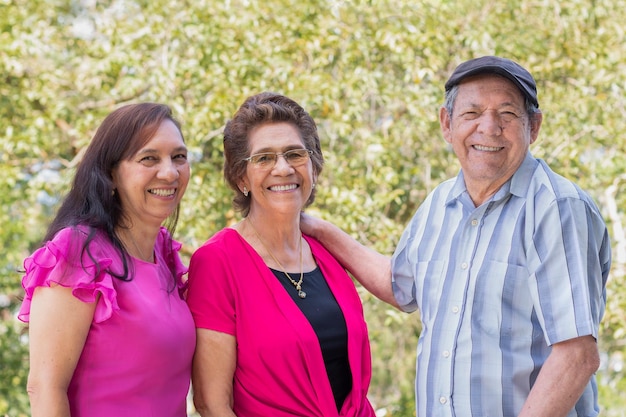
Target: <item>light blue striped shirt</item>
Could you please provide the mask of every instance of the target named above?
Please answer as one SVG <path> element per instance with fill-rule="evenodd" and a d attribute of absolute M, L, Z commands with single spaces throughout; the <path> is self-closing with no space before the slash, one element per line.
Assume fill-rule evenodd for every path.
<path fill-rule="evenodd" d="M 542 161 L 528 154 L 518 171 L 490 200 L 476 208 L 468 195 L 461 172 L 457 178 L 444 182 L 433 191 L 418 210 L 404 232 L 392 259 L 393 287 L 396 300 L 405 311 L 420 310 L 422 328 L 417 349 L 416 398 L 417 417 L 517 416 L 554 343 L 585 335 L 597 336 L 606 301 L 605 286 L 611 262 L 611 250 L 606 226 L 597 207 L 588 195 L 571 182 L 556 174 Z M 568 416 L 598 416 L 596 381 L 592 378 L 580 400 Z"/>

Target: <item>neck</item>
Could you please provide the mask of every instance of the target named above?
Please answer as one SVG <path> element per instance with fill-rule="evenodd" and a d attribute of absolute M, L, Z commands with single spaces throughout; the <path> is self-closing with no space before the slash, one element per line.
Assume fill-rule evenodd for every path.
<path fill-rule="evenodd" d="M 154 262 L 154 247 L 156 240 L 156 235 L 147 233 L 135 228 L 128 229 L 124 228 L 118 228 L 118 236 L 122 242 L 128 254 L 138 259 L 148 262 Z"/>
<path fill-rule="evenodd" d="M 270 219 L 263 217 L 258 217 L 253 214 L 249 214 L 245 219 L 244 225 L 252 229 L 251 235 L 256 235 L 260 236 L 265 244 L 276 253 L 277 252 L 293 251 L 298 250 L 299 245 L 302 234 L 300 230 L 299 215 L 296 219 L 291 218 L 287 219 L 283 218 L 279 219 Z"/>
<path fill-rule="evenodd" d="M 502 182 L 502 181 L 495 183 L 492 182 L 488 183 L 469 183 L 466 179 L 466 186 L 468 193 L 474 204 L 476 208 L 480 206 L 485 202 L 491 198 L 502 186 L 506 181 Z"/>
<path fill-rule="evenodd" d="M 306 292 L 302 290 L 302 286 L 304 274 L 303 263 L 303 252 L 302 243 L 303 239 L 300 232 L 300 234 L 298 242 L 299 246 L 299 256 L 300 272 L 299 279 L 293 278 L 287 271 L 287 270 L 267 246 L 266 246 L 258 232 L 255 228 L 251 221 L 247 219 L 250 226 L 257 239 L 258 239 L 261 245 L 268 253 L 273 262 L 274 262 L 279 266 L 283 273 L 295 288 L 299 297 L 303 299 L 306 298 Z"/>
<path fill-rule="evenodd" d="M 257 242 L 254 246 L 258 253 L 263 257 L 267 264 L 275 269 L 294 271 L 301 270 L 301 266 L 303 238 L 299 229 L 294 230 L 295 233 L 281 233 L 280 230 L 272 229 L 271 230 L 263 226 L 271 223 L 263 221 L 262 225 L 247 217 L 245 220 L 245 227 L 248 228 L 248 239 Z"/>

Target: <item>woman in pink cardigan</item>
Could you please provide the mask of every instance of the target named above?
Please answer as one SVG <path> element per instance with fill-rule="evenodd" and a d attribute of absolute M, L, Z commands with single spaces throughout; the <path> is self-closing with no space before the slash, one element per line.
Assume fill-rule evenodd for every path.
<path fill-rule="evenodd" d="M 300 233 L 300 212 L 314 200 L 316 180 L 324 164 L 315 122 L 302 107 L 289 98 L 271 93 L 262 93 L 247 99 L 224 130 L 225 178 L 235 192 L 234 205 L 245 217 L 242 221 L 219 232 L 194 253 L 190 264 L 188 301 L 197 329 L 197 342 L 192 375 L 194 402 L 201 416 L 276 417 L 298 416 L 323 417 L 374 417 L 374 412 L 367 398 L 371 374 L 371 360 L 367 329 L 359 296 L 352 281 L 340 264 L 315 240 Z"/>

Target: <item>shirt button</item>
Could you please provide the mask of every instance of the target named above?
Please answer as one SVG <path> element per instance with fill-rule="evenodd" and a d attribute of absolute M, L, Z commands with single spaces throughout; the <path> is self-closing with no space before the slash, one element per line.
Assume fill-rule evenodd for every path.
<path fill-rule="evenodd" d="M 461 268 L 463 269 L 467 269 L 468 265 L 468 264 L 464 262 L 464 263 L 461 264 Z"/>
<path fill-rule="evenodd" d="M 478 224 L 478 220 L 474 219 L 471 221 L 471 225 L 473 226 L 477 226 Z"/>
<path fill-rule="evenodd" d="M 450 352 L 448 350 L 444 350 L 446 351 L 443 351 L 443 357 L 448 358 L 450 356 Z"/>
<path fill-rule="evenodd" d="M 452 312 L 456 314 L 457 313 L 459 312 L 459 307 L 457 306 L 453 306 L 452 308 Z"/>
<path fill-rule="evenodd" d="M 439 401 L 442 405 L 447 403 L 447 401 L 446 397 L 443 397 L 443 396 L 439 398 Z"/>

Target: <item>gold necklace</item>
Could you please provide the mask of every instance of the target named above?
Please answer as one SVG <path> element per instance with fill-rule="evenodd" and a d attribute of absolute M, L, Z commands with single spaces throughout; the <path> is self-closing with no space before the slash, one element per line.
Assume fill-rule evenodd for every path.
<path fill-rule="evenodd" d="M 299 281 L 296 282 L 286 271 L 286 270 L 278 260 L 264 243 L 256 229 L 251 222 L 247 216 L 246 219 L 250 225 L 256 236 L 263 247 L 269 254 L 271 257 L 282 270 L 283 274 L 285 275 L 294 286 L 298 292 L 298 296 L 302 299 L 306 298 L 306 293 L 301 288 L 303 280 L 303 260 L 302 235 L 300 235 L 299 247 L 300 251 L 300 269 L 301 269 Z"/>

